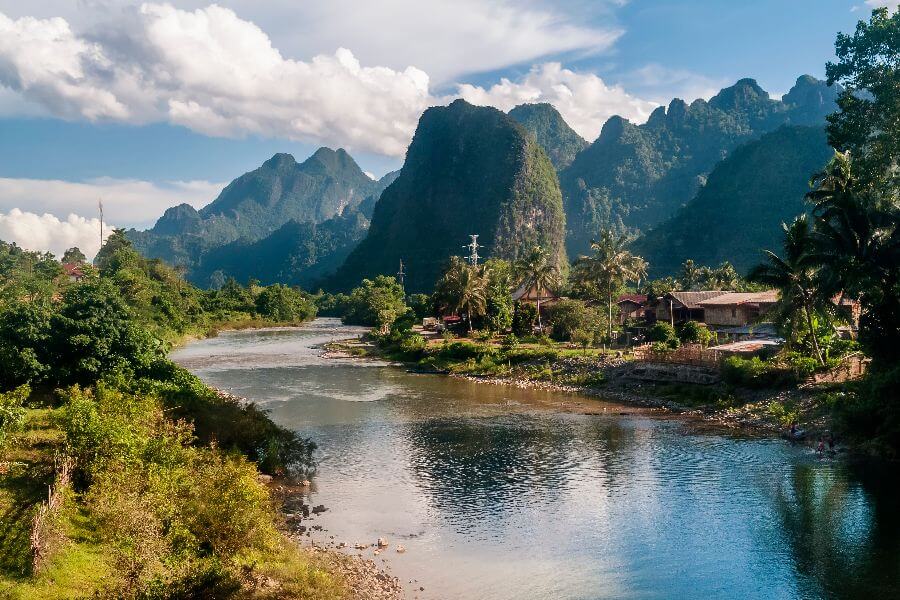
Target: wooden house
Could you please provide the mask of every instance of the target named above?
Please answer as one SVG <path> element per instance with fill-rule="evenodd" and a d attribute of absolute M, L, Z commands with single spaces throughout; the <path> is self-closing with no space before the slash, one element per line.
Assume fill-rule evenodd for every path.
<path fill-rule="evenodd" d="M 623 325 L 627 320 L 642 319 L 646 318 L 648 296 L 640 294 L 623 294 L 617 300 L 617 305 L 619 309 L 619 325 Z"/>
<path fill-rule="evenodd" d="M 710 299 L 729 293 L 725 291 L 677 291 L 668 293 L 654 302 L 655 314 L 655 320 L 668 322 L 674 324 L 685 322 L 690 320 L 704 322 L 704 308 L 701 303 Z"/>
<path fill-rule="evenodd" d="M 701 301 L 697 304 L 703 309 L 703 320 L 707 325 L 717 327 L 743 327 L 758 322 L 778 301 L 778 290 L 768 290 L 761 292 L 732 292 L 721 294 Z"/>

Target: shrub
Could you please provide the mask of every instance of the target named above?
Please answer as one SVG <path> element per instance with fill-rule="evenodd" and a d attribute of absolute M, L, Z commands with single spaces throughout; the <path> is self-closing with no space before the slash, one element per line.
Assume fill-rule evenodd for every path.
<path fill-rule="evenodd" d="M 679 339 L 682 343 L 687 344 L 691 343 L 696 344 L 700 344 L 704 346 L 708 345 L 711 338 L 711 333 L 706 327 L 695 321 L 687 321 L 680 326 L 677 333 Z"/>
<path fill-rule="evenodd" d="M 679 340 L 673 327 L 668 323 L 661 321 L 656 321 L 647 331 L 646 338 L 650 343 L 657 342 L 664 343 L 672 349 L 677 348 L 680 344 Z"/>
<path fill-rule="evenodd" d="M 518 348 L 519 344 L 519 339 L 514 333 L 510 333 L 503 338 L 501 342 L 501 348 L 506 352 Z"/>
<path fill-rule="evenodd" d="M 484 329 L 480 330 L 473 331 L 472 337 L 477 341 L 486 342 L 490 341 L 493 337 L 493 333 L 491 330 Z"/>
<path fill-rule="evenodd" d="M 573 341 L 576 332 L 580 330 L 589 330 L 595 327 L 600 320 L 596 313 L 579 300 L 562 300 L 548 310 L 548 320 L 552 328 L 552 337 L 559 341 Z"/>
<path fill-rule="evenodd" d="M 405 354 L 412 356 L 420 356 L 427 346 L 427 342 L 423 336 L 416 333 L 410 333 L 402 338 L 399 345 L 400 350 Z"/>
<path fill-rule="evenodd" d="M 14 390 L 6 393 L 0 394 L 0 450 L 2 450 L 11 433 L 19 432 L 24 426 L 26 414 L 24 403 L 30 395 L 31 390 L 28 385 L 22 385 Z"/>
<path fill-rule="evenodd" d="M 535 306 L 526 302 L 515 302 L 512 324 L 512 332 L 519 337 L 529 336 L 533 334 L 535 325 L 537 320 L 537 310 Z"/>
<path fill-rule="evenodd" d="M 734 385 L 751 388 L 775 388 L 795 384 L 797 380 L 796 375 L 790 370 L 782 368 L 762 360 L 758 357 L 747 359 L 732 355 L 724 360 L 721 369 L 721 375 L 724 382 Z"/>

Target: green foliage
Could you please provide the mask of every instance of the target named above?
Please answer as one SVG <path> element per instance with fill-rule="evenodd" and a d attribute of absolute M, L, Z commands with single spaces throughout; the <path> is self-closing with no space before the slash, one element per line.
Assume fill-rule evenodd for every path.
<path fill-rule="evenodd" d="M 84 264 L 88 261 L 82 251 L 77 247 L 71 247 L 65 251 L 60 261 L 63 263 Z"/>
<path fill-rule="evenodd" d="M 575 341 L 576 334 L 591 339 L 584 345 L 589 345 L 595 336 L 595 332 L 599 329 L 601 318 L 594 310 L 587 307 L 585 303 L 579 300 L 561 300 L 548 311 L 548 319 L 551 326 L 551 337 L 558 341 Z"/>
<path fill-rule="evenodd" d="M 374 327 L 380 331 L 386 332 L 398 317 L 406 314 L 408 309 L 405 303 L 405 295 L 403 287 L 399 285 L 393 277 L 378 275 L 374 280 L 364 279 L 359 287 L 353 289 L 347 300 L 343 321 L 348 324 L 370 326 Z"/>
<path fill-rule="evenodd" d="M 900 456 L 900 411 L 897 400 L 897 391 L 900 387 L 900 367 L 894 365 L 883 368 L 876 366 L 863 380 L 847 386 L 833 395 L 830 402 L 835 426 L 839 433 L 846 436 L 860 444 L 872 453 L 895 458 Z"/>
<path fill-rule="evenodd" d="M 501 348 L 504 352 L 508 352 L 516 349 L 519 345 L 519 339 L 514 333 L 510 333 L 503 337 L 501 344 Z"/>
<path fill-rule="evenodd" d="M 537 309 L 532 303 L 516 301 L 514 305 L 514 310 L 512 322 L 512 333 L 521 338 L 533 335 L 535 325 L 537 321 Z"/>
<path fill-rule="evenodd" d="M 0 393 L 0 450 L 3 450 L 11 434 L 15 433 L 21 430 L 25 422 L 26 410 L 25 412 L 24 403 L 28 398 L 31 392 L 31 388 L 26 384 L 6 393 Z"/>
<path fill-rule="evenodd" d="M 723 381 L 729 384 L 753 389 L 786 387 L 797 383 L 797 378 L 794 372 L 756 357 L 748 359 L 732 355 L 724 360 L 721 367 L 721 376 Z"/>
<path fill-rule="evenodd" d="M 437 284 L 434 295 L 439 305 L 444 312 L 464 316 L 470 333 L 473 328 L 473 323 L 485 315 L 487 307 L 488 289 L 489 280 L 485 267 L 472 266 L 458 257 L 452 257 L 448 268 Z"/>
<path fill-rule="evenodd" d="M 416 319 L 420 321 L 428 317 L 434 316 L 434 302 L 432 296 L 425 294 L 411 294 L 406 301 L 416 318 Z"/>
<path fill-rule="evenodd" d="M 652 343 L 663 343 L 671 349 L 676 348 L 681 344 L 675 330 L 669 323 L 662 321 L 658 321 L 648 328 L 646 335 L 646 339 Z"/>
<path fill-rule="evenodd" d="M 677 332 L 678 337 L 682 344 L 699 344 L 703 346 L 707 346 L 711 339 L 712 335 L 708 329 L 695 321 L 687 321 L 680 325 Z"/>
<path fill-rule="evenodd" d="M 256 298 L 256 313 L 264 319 L 285 323 L 296 323 L 313 319 L 316 314 L 316 306 L 301 292 L 281 284 L 273 284 L 263 289 Z"/>

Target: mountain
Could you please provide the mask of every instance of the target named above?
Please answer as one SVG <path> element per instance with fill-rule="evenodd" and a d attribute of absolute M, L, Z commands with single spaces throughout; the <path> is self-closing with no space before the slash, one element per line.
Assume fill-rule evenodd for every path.
<path fill-rule="evenodd" d="M 511 259 L 536 244 L 544 246 L 560 261 L 563 256 L 565 218 L 556 174 L 550 161 L 533 136 L 509 116 L 493 108 L 472 106 L 461 99 L 447 106 L 430 108 L 423 113 L 399 176 L 382 194 L 375 208 L 368 234 L 328 283 L 329 288 L 345 290 L 357 284 L 362 278 L 395 273 L 402 258 L 407 271 L 406 286 L 408 291 L 430 291 L 450 256 L 463 254 L 470 235 L 478 233 L 483 255 Z"/>
<path fill-rule="evenodd" d="M 168 209 L 151 230 L 145 231 L 129 231 L 128 235 L 143 254 L 185 267 L 189 279 L 200 285 L 208 284 L 207 276 L 220 269 L 207 254 L 226 245 L 247 246 L 265 239 L 289 223 L 302 224 L 319 224 L 334 220 L 329 227 L 352 224 L 348 235 L 356 235 L 356 218 L 333 220 L 343 215 L 361 214 L 366 224 L 376 201 L 382 190 L 393 181 L 398 173 L 389 173 L 377 182 L 369 178 L 344 149 L 321 148 L 300 164 L 289 154 L 277 153 L 258 168 L 239 177 L 230 183 L 213 202 L 198 211 L 186 203 Z M 318 238 L 315 229 L 292 229 L 304 239 L 296 240 L 296 244 L 315 245 Z M 312 251 L 311 255 L 320 256 L 322 252 Z M 213 257 L 227 256 L 214 253 Z"/>
<path fill-rule="evenodd" d="M 823 127 L 784 126 L 740 146 L 714 168 L 698 194 L 672 217 L 649 231 L 633 244 L 633 250 L 649 261 L 652 278 L 674 274 L 685 260 L 692 259 L 697 263 L 714 266 L 728 259 L 742 273 L 761 261 L 763 249 L 779 250 L 782 242 L 781 223 L 790 221 L 797 215 L 810 210 L 804 199 L 810 176 L 823 168 L 833 154 Z"/>
<path fill-rule="evenodd" d="M 360 210 L 351 209 L 320 223 L 289 221 L 267 237 L 257 241 L 238 240 L 206 252 L 194 272 L 195 279 L 216 285 L 224 282 L 227 277 L 233 277 L 239 281 L 256 278 L 264 285 L 282 283 L 312 289 L 319 280 L 335 271 L 364 237 L 369 225 L 369 219 Z"/>
<path fill-rule="evenodd" d="M 589 144 L 571 128 L 556 109 L 548 103 L 524 104 L 514 107 L 508 114 L 536 137 L 537 141 L 547 154 L 557 171 L 564 169 L 574 160 L 576 155 Z"/>
<path fill-rule="evenodd" d="M 698 192 L 711 170 L 735 148 L 783 125 L 824 126 L 824 117 L 836 108 L 835 99 L 840 90 L 810 76 L 802 76 L 782 100 L 773 100 L 753 79 L 742 79 L 732 86 L 724 89 L 708 101 L 696 100 L 689 105 L 679 99 L 672 100 L 668 107 L 658 107 L 643 125 L 635 125 L 620 117 L 611 117 L 604 126 L 598 139 L 576 156 L 572 164 L 559 173 L 563 193 L 568 224 L 567 247 L 571 256 L 585 253 L 590 239 L 606 228 L 635 231 L 645 231 L 669 217 Z"/>

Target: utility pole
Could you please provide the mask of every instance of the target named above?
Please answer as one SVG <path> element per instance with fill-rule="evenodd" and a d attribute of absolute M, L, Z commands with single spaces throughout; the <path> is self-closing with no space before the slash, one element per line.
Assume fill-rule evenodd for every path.
<path fill-rule="evenodd" d="M 463 247 L 469 249 L 470 253 L 467 259 L 472 266 L 477 266 L 480 257 L 478 253 L 478 248 L 484 247 L 476 243 L 479 236 L 478 234 L 470 234 L 471 242 Z"/>
<path fill-rule="evenodd" d="M 404 265 L 402 259 L 400 259 L 399 269 L 396 275 L 401 287 L 404 287 L 405 274 Z"/>
<path fill-rule="evenodd" d="M 104 219 L 102 198 L 98 200 L 98 204 L 100 221 L 100 247 L 102 248 L 103 243 L 104 227 Z"/>

